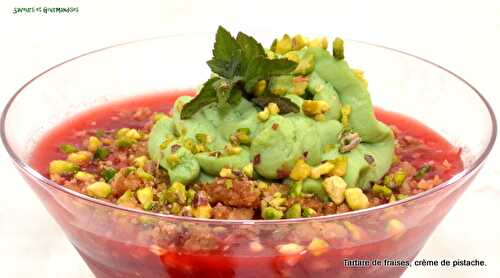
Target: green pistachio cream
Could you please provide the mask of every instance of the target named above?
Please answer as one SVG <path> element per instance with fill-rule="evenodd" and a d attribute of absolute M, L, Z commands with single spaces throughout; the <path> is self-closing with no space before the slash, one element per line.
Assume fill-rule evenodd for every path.
<path fill-rule="evenodd" d="M 219 26 L 213 51 L 214 57 L 208 62 L 213 74 L 195 97 L 183 96 L 176 100 L 170 115 L 159 116 L 149 136 L 148 149 L 151 158 L 167 171 L 171 181 L 186 184 L 209 181 L 218 176 L 226 176 L 233 171 L 241 171 L 255 180 L 274 181 L 292 186 L 297 181 L 303 182 L 303 191 L 308 191 L 322 198 L 328 196 L 321 184 L 330 177 L 337 176 L 331 188 L 333 193 L 344 185 L 366 189 L 370 183 L 381 179 L 389 170 L 395 152 L 395 139 L 391 129 L 376 119 L 369 92 L 361 71 L 350 68 L 344 57 L 343 41 L 338 38 L 333 41 L 333 49 L 328 49 L 327 39 L 308 40 L 300 35 L 292 37 L 286 35 L 274 41 L 270 49 L 264 49 L 255 39 L 240 32 L 236 38 Z"/>

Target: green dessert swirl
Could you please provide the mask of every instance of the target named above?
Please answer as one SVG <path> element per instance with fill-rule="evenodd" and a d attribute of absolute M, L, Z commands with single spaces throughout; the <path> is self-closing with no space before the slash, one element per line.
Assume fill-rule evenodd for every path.
<path fill-rule="evenodd" d="M 324 39 L 309 41 L 299 35 L 291 38 L 287 35 L 274 41 L 270 49 L 265 50 L 255 39 L 242 33 L 233 38 L 230 33 L 220 27 L 217 33 L 212 59 L 208 62 L 213 74 L 195 97 L 184 96 L 177 99 L 170 115 L 163 115 L 158 118 L 149 136 L 148 149 L 151 158 L 167 171 L 171 182 L 189 184 L 208 181 L 217 176 L 228 176 L 231 171 L 240 171 L 253 180 L 272 180 L 296 187 L 300 183 L 304 191 L 313 194 L 326 201 L 337 199 L 335 192 L 350 187 L 368 188 L 371 183 L 380 180 L 389 169 L 394 156 L 395 140 L 390 128 L 376 119 L 366 83 L 359 71 L 351 69 L 344 59 L 343 43 L 339 38 L 334 41 L 333 54 L 326 50 L 328 42 Z"/>

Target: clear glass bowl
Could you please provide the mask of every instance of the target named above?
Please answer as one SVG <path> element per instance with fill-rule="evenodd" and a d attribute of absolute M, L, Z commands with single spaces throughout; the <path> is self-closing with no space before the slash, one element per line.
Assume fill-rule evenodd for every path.
<path fill-rule="evenodd" d="M 60 225 L 72 243 L 97 277 L 394 277 L 402 274 L 406 268 L 375 265 L 364 267 L 344 267 L 344 259 L 385 259 L 412 260 L 417 254 L 431 233 L 475 177 L 492 147 L 496 134 L 496 122 L 491 107 L 473 87 L 458 76 L 435 64 L 396 50 L 359 42 L 345 42 L 346 58 L 353 67 L 363 69 L 370 84 L 373 101 L 377 106 L 413 117 L 437 131 L 452 143 L 462 147 L 465 169 L 450 180 L 426 192 L 398 202 L 356 212 L 306 219 L 267 221 L 202 220 L 144 212 L 116 206 L 76 193 L 57 185 L 34 170 L 28 163 L 34 144 L 49 129 L 70 116 L 96 105 L 123 98 L 181 88 L 193 88 L 205 80 L 210 73 L 205 63 L 211 56 L 213 34 L 163 37 L 126 43 L 85 54 L 53 67 L 32 79 L 17 92 L 7 105 L 1 118 L 1 136 L 8 152 L 22 175 Z M 319 255 L 305 250 L 294 254 L 282 255 L 275 250 L 281 244 L 294 243 L 306 246 L 314 237 L 326 240 L 330 246 Z M 405 229 L 395 234 L 386 229 L 387 222 L 395 218 L 404 223 Z M 258 39 L 270 42 L 272 38 L 259 36 Z"/>

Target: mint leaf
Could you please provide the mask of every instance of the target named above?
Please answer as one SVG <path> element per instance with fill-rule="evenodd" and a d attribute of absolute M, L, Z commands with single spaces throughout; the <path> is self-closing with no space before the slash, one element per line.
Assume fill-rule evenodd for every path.
<path fill-rule="evenodd" d="M 300 110 L 300 108 L 288 98 L 279 96 L 260 96 L 262 97 L 257 97 L 252 99 L 252 103 L 253 102 L 259 106 L 259 107 L 264 108 L 270 103 L 276 103 L 280 110 L 278 114 L 298 113 Z"/>
<path fill-rule="evenodd" d="M 220 78 L 214 77 L 205 82 L 203 86 L 198 95 L 196 95 L 189 103 L 185 104 L 181 112 L 181 119 L 185 119 L 189 118 L 202 108 L 209 104 L 217 101 L 217 93 L 213 85 Z"/>
<path fill-rule="evenodd" d="M 271 76 L 282 75 L 290 73 L 296 68 L 297 64 L 294 62 L 287 59 L 275 59 L 271 60 L 264 57 L 258 57 L 252 60 L 248 66 L 247 70 L 246 70 L 244 79 L 245 81 L 245 91 L 251 91 L 259 80 L 268 80 Z"/>
<path fill-rule="evenodd" d="M 218 60 L 227 61 L 227 62 L 232 60 L 235 51 L 240 49 L 240 47 L 236 40 L 234 39 L 228 31 L 221 26 L 219 26 L 216 35 L 216 40 L 214 44 L 213 55 L 213 59 Z"/>
<path fill-rule="evenodd" d="M 260 56 L 264 57 L 265 53 L 264 49 L 261 44 L 257 42 L 254 38 L 243 33 L 239 32 L 237 35 L 236 40 L 239 45 L 241 49 L 243 54 L 241 64 L 241 75 L 243 75 L 251 61 Z"/>
<path fill-rule="evenodd" d="M 213 72 L 225 78 L 230 79 L 234 77 L 239 71 L 240 65 L 241 63 L 242 53 L 241 49 L 236 49 L 232 55 L 232 59 L 228 61 L 214 58 L 207 63 Z"/>

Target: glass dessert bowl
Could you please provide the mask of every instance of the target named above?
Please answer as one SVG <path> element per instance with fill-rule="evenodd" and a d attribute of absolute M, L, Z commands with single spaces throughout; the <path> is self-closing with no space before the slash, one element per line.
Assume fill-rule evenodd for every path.
<path fill-rule="evenodd" d="M 357 211 L 316 217 L 279 220 L 221 220 L 192 218 L 141 211 L 92 198 L 57 184 L 36 170 L 31 159 L 34 146 L 47 131 L 71 117 L 98 105 L 138 96 L 151 97 L 159 93 L 179 94 L 176 90 L 192 88 L 206 80 L 209 73 L 204 63 L 210 56 L 213 35 L 163 37 L 127 43 L 91 52 L 57 65 L 36 77 L 20 89 L 8 104 L 2 116 L 1 129 L 3 141 L 16 166 L 97 277 L 372 277 L 398 277 L 423 246 L 434 229 L 472 181 L 492 148 L 496 135 L 496 122 L 491 107 L 473 87 L 456 75 L 439 66 L 414 56 L 396 50 L 359 42 L 345 42 L 350 64 L 363 69 L 370 84 L 371 97 L 377 106 L 415 118 L 441 135 L 454 145 L 462 149 L 463 170 L 444 182 L 422 193 L 394 202 Z"/>

